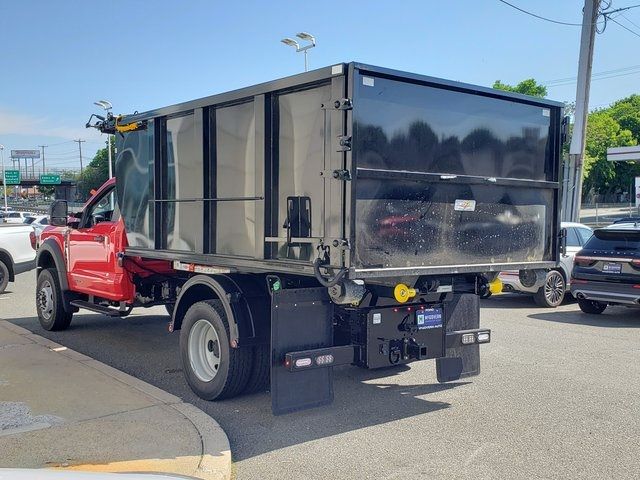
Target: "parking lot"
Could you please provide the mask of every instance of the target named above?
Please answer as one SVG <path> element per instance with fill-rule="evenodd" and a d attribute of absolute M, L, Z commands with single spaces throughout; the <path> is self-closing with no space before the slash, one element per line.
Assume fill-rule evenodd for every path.
<path fill-rule="evenodd" d="M 482 348 L 482 375 L 473 379 L 442 386 L 436 382 L 434 362 L 413 363 L 410 368 L 369 371 L 346 366 L 335 370 L 335 402 L 331 406 L 278 417 L 271 415 L 269 394 L 263 393 L 215 403 L 202 401 L 191 392 L 182 376 L 178 353 L 178 334 L 166 333 L 167 317 L 162 308 L 140 310 L 126 319 L 113 319 L 85 312 L 76 315 L 69 330 L 59 333 L 43 331 L 36 322 L 33 296 L 35 281 L 33 272 L 21 275 L 0 298 L 1 317 L 144 380 L 196 405 L 219 421 L 230 439 L 237 478 L 435 478 L 637 478 L 640 468 L 637 443 L 640 433 L 640 367 L 637 360 L 640 348 L 640 311 L 612 307 L 600 316 L 585 316 L 573 302 L 554 310 L 535 308 L 529 297 L 502 295 L 483 302 L 481 325 L 493 329 L 492 343 Z"/>

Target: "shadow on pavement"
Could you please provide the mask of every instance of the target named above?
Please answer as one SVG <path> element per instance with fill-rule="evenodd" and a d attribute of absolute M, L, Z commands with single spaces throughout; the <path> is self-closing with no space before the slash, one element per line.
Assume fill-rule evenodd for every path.
<path fill-rule="evenodd" d="M 435 376 L 423 377 L 428 370 L 408 367 L 395 367 L 379 370 L 366 370 L 350 366 L 336 367 L 334 371 L 334 385 L 335 399 L 332 405 L 282 416 L 273 416 L 271 412 L 271 399 L 268 393 L 253 394 L 219 402 L 207 402 L 194 395 L 184 380 L 178 352 L 179 333 L 167 334 L 168 317 L 161 315 L 132 315 L 123 319 L 91 314 L 76 315 L 70 328 L 63 332 L 49 332 L 42 330 L 36 317 L 15 318 L 8 320 L 38 334 L 125 372 L 182 398 L 211 415 L 225 430 L 230 440 L 234 459 L 241 460 L 282 448 L 388 422 L 449 408 L 449 403 L 424 399 L 423 396 L 461 387 L 471 382 L 461 382 L 449 384 L 430 384 Z M 397 384 L 392 378 L 403 374 L 402 381 L 410 384 Z"/>
<path fill-rule="evenodd" d="M 558 311 L 550 310 L 539 313 L 528 315 L 529 318 L 540 320 L 570 324 L 584 325 L 607 328 L 640 328 L 640 309 L 623 307 L 609 307 L 602 314 L 598 315 L 584 313 L 579 310 L 575 311 Z"/>
<path fill-rule="evenodd" d="M 503 309 L 524 308 L 537 308 L 543 311 L 553 311 L 553 309 L 537 306 L 533 299 L 533 295 L 528 294 L 508 293 L 500 294 L 485 300 L 481 300 L 481 308 Z M 563 306 L 576 304 L 576 300 L 569 294 L 566 295 L 562 305 Z"/>

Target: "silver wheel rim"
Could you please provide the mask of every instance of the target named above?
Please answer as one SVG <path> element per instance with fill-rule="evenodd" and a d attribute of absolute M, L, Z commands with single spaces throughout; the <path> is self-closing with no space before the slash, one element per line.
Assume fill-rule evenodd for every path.
<path fill-rule="evenodd" d="M 53 299 L 53 288 L 51 284 L 47 279 L 42 284 L 39 291 L 38 296 L 38 307 L 42 316 L 47 320 L 51 318 L 53 311 L 54 302 Z"/>
<path fill-rule="evenodd" d="M 207 320 L 201 319 L 196 321 L 189 333 L 188 344 L 188 354 L 191 368 L 197 378 L 204 382 L 209 382 L 213 380 L 219 371 L 220 361 L 220 344 L 218 335 L 214 327 Z"/>
<path fill-rule="evenodd" d="M 561 299 L 564 293 L 564 281 L 560 274 L 555 273 L 550 275 L 545 283 L 544 287 L 544 291 L 545 297 L 550 304 L 557 304 Z"/>

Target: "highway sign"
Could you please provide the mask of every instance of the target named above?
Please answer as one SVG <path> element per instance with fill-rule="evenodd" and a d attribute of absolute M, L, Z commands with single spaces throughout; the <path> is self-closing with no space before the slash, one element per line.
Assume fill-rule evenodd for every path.
<path fill-rule="evenodd" d="M 41 174 L 40 177 L 40 184 L 43 185 L 57 185 L 61 184 L 61 176 L 57 174 Z"/>
<path fill-rule="evenodd" d="M 11 158 L 16 159 L 32 159 L 30 158 L 36 159 L 40 158 L 40 150 L 11 150 Z"/>
<path fill-rule="evenodd" d="M 640 160 L 640 146 L 632 146 L 628 147 L 613 147 L 607 149 L 607 161 L 636 161 Z"/>
<path fill-rule="evenodd" d="M 6 184 L 9 185 L 19 185 L 21 180 L 20 175 L 20 171 L 18 170 L 6 170 L 5 173 Z"/>

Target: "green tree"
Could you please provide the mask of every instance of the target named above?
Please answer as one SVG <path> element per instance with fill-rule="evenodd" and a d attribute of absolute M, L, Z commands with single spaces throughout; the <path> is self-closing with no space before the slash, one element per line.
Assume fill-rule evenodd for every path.
<path fill-rule="evenodd" d="M 546 97 L 547 93 L 547 88 L 543 85 L 537 83 L 535 79 L 529 78 L 520 82 L 515 86 L 503 83 L 499 80 L 495 81 L 492 88 L 512 92 L 539 97 Z"/>
<path fill-rule="evenodd" d="M 106 147 L 97 151 L 94 157 L 84 169 L 78 178 L 78 195 L 82 201 L 86 200 L 91 194 L 91 191 L 99 188 L 108 178 L 108 152 Z M 114 142 L 112 137 L 112 154 L 115 150 Z"/>

